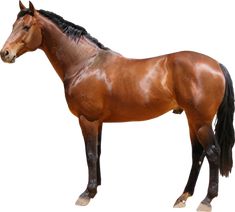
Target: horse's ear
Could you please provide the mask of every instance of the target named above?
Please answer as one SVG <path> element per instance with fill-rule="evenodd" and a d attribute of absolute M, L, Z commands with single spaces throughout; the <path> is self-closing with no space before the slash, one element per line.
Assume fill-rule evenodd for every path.
<path fill-rule="evenodd" d="M 21 10 L 27 9 L 26 8 L 20 0 L 19 2 L 19 6 Z"/>
<path fill-rule="evenodd" d="M 29 8 L 32 13 L 33 15 L 35 11 L 35 9 L 31 1 L 29 1 Z"/>

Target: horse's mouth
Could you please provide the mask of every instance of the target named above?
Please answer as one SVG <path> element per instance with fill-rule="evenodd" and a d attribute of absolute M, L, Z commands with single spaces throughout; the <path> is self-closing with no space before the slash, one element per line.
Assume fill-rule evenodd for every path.
<path fill-rule="evenodd" d="M 12 61 L 11 59 L 9 63 L 15 63 L 16 57 L 15 55 L 12 59 Z"/>

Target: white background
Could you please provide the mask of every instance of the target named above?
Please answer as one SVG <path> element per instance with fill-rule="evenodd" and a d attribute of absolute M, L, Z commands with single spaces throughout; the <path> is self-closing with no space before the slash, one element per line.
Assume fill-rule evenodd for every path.
<path fill-rule="evenodd" d="M 123 211 L 179 211 L 171 207 L 183 190 L 187 180 L 191 165 L 191 149 L 186 118 L 184 114 L 179 116 L 171 113 L 150 121 L 135 123 L 125 123 L 105 124 L 103 129 L 102 154 L 102 184 L 95 199 L 86 207 L 78 207 L 74 205 L 78 196 L 85 189 L 87 182 L 87 170 L 83 140 L 76 117 L 70 114 L 64 96 L 63 85 L 42 51 L 38 51 L 24 55 L 11 65 L 0 62 L 0 211 L 8 212 L 17 211 L 31 212 L 54 211 L 72 212 L 77 211 L 87 212 L 108 211 L 116 212 Z M 233 0 L 135 0 L 121 0 L 117 1 L 105 0 L 93 1 L 89 0 L 83 1 L 72 0 L 60 1 L 51 0 L 39 1 L 33 0 L 36 9 L 43 9 L 55 12 L 70 21 L 85 27 L 89 33 L 106 46 L 128 57 L 141 58 L 159 55 L 182 50 L 194 50 L 208 55 L 216 59 L 227 67 L 235 82 L 235 75 L 234 38 L 235 40 L 234 23 L 235 17 Z M 213 201 L 214 212 L 229 211 L 235 211 L 234 199 L 235 193 L 235 172 L 228 179 L 220 177 L 220 188 L 219 197 Z M 8 0 L 1 4 L 0 23 L 0 45 L 2 46 L 11 31 L 13 23 L 19 10 L 18 0 Z M 194 197 L 188 200 L 186 209 L 181 211 L 195 211 L 201 200 L 205 197 L 208 184 L 208 165 L 206 160 L 197 184 Z"/>

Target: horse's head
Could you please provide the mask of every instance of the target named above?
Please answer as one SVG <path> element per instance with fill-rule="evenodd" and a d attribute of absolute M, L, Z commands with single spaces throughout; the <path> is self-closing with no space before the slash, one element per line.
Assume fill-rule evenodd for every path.
<path fill-rule="evenodd" d="M 14 24 L 12 32 L 4 45 L 4 46 L 1 51 L 1 57 L 4 62 L 12 63 L 14 62 L 16 58 L 29 51 L 33 51 L 40 47 L 42 43 L 42 34 L 40 25 L 37 20 L 36 18 L 37 18 L 38 13 L 31 2 L 29 2 L 29 8 L 27 8 L 23 5 L 21 1 L 19 1 L 20 11 L 18 14 L 17 19 Z"/>

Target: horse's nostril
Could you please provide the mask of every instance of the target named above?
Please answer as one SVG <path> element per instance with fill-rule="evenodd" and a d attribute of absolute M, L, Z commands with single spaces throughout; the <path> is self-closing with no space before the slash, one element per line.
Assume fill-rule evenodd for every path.
<path fill-rule="evenodd" d="M 9 51 L 7 50 L 4 51 L 4 56 L 5 56 L 9 55 Z"/>
<path fill-rule="evenodd" d="M 1 57 L 5 57 L 9 55 L 9 51 L 7 50 L 2 50 L 0 53 Z"/>

